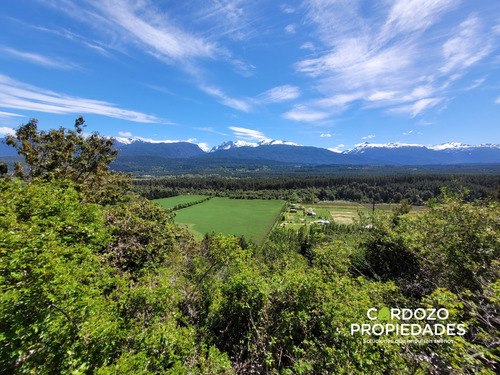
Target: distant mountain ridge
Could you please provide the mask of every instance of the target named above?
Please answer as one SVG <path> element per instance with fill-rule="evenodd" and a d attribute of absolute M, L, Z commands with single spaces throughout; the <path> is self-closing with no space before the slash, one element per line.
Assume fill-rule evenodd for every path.
<path fill-rule="evenodd" d="M 115 146 L 120 150 L 118 158 L 125 158 L 130 159 L 136 157 L 150 157 L 159 163 L 167 163 L 167 159 L 190 159 L 189 165 L 194 165 L 198 162 L 204 165 L 208 163 L 231 164 L 236 160 L 243 164 L 250 160 L 271 161 L 291 165 L 441 165 L 464 164 L 500 164 L 500 145 L 496 144 L 469 145 L 458 143 L 447 143 L 439 145 L 429 146 L 414 144 L 395 143 L 379 144 L 364 143 L 356 145 L 353 149 L 342 152 L 334 152 L 327 149 L 309 146 L 303 146 L 292 142 L 264 139 L 256 143 L 241 141 L 227 141 L 218 146 L 214 147 L 208 152 L 203 150 L 196 144 L 186 141 L 152 141 L 143 139 L 125 138 L 115 138 Z M 0 139 L 0 157 L 8 157 L 17 156 L 16 150 L 12 147 L 5 144 L 4 139 Z"/>
<path fill-rule="evenodd" d="M 469 145 L 458 143 L 445 143 L 440 145 L 426 146 L 415 144 L 392 143 L 384 144 L 377 144 L 364 143 L 356 145 L 354 149 L 342 152 L 345 154 L 362 156 L 368 159 L 389 164 L 410 165 L 444 164 L 493 163 L 500 163 L 500 145 L 494 144 Z"/>

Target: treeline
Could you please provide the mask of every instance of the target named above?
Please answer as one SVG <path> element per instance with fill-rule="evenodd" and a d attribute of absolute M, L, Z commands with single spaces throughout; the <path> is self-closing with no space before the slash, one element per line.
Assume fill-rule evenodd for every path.
<path fill-rule="evenodd" d="M 201 199 L 195 201 L 179 204 L 173 207 L 171 210 L 174 211 L 189 207 L 195 205 L 205 202 L 212 198 L 213 197 L 208 196 Z"/>
<path fill-rule="evenodd" d="M 296 201 L 333 200 L 344 200 L 369 203 L 398 203 L 405 199 L 414 205 L 422 205 L 432 198 L 437 198 L 441 193 L 441 187 L 447 187 L 453 191 L 457 192 L 464 188 L 468 190 L 470 199 L 483 199 L 500 188 L 500 176 L 487 174 L 469 175 L 456 175 L 423 174 L 419 175 L 360 176 L 352 177 L 328 177 L 320 176 L 316 177 L 246 178 L 203 177 L 180 177 L 156 179 L 138 179 L 133 181 L 133 189 L 139 194 L 149 199 L 162 198 L 185 194 L 193 194 L 214 195 L 224 197 L 247 199 L 283 199 Z"/>

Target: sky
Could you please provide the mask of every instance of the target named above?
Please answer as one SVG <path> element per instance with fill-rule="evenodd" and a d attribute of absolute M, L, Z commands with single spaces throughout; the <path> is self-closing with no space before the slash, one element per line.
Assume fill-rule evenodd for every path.
<path fill-rule="evenodd" d="M 71 127 L 81 114 L 86 121 L 86 132 L 98 131 L 101 135 L 157 140 L 188 141 L 209 149 L 228 140 L 254 142 L 266 139 L 282 140 L 339 151 L 350 149 L 363 142 L 378 143 L 396 142 L 427 145 L 455 142 L 469 144 L 500 143 L 500 0 L 494 0 L 182 0 L 13 0 L 0 2 L 0 135 L 11 134 L 15 128 L 33 118 L 38 119 L 40 129 Z"/>

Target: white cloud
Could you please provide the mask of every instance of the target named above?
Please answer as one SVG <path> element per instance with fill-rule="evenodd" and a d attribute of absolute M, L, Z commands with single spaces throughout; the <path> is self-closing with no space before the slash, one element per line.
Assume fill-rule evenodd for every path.
<path fill-rule="evenodd" d="M 245 112 L 250 112 L 251 106 L 248 101 L 232 98 L 223 93 L 221 89 L 215 87 L 207 86 L 202 85 L 201 88 L 203 91 L 212 96 L 219 98 L 221 103 L 227 106 L 237 110 Z"/>
<path fill-rule="evenodd" d="M 229 127 L 229 129 L 233 131 L 235 135 L 236 136 L 241 139 L 250 140 L 263 140 L 268 139 L 262 132 L 255 130 L 245 128 L 237 127 Z"/>
<path fill-rule="evenodd" d="M 284 85 L 282 86 L 275 87 L 266 91 L 258 96 L 260 100 L 266 103 L 272 103 L 285 101 L 297 99 L 301 95 L 300 90 L 298 87 L 290 85 Z"/>
<path fill-rule="evenodd" d="M 345 145 L 344 144 L 340 144 L 335 147 L 333 148 L 328 148 L 328 150 L 329 150 L 336 153 L 341 153 L 344 151 L 340 149 L 345 147 Z"/>
<path fill-rule="evenodd" d="M 409 130 L 411 131 L 405 132 L 402 134 L 406 136 L 411 134 L 415 132 L 413 130 Z"/>
<path fill-rule="evenodd" d="M 104 15 L 108 20 L 124 30 L 148 47 L 165 58 L 180 59 L 191 57 L 212 57 L 216 49 L 215 45 L 201 38 L 184 31 L 174 25 L 170 20 L 167 14 L 160 14 L 154 13 L 157 8 L 153 6 L 146 1 L 137 2 L 134 4 L 128 1 L 116 0 L 104 0 L 93 3 Z"/>
<path fill-rule="evenodd" d="M 58 93 L 23 83 L 0 74 L 0 107 L 44 112 L 56 114 L 94 114 L 136 122 L 147 123 L 167 123 L 155 116 L 135 111 L 118 108 L 114 104 L 102 101 L 77 97 Z"/>
<path fill-rule="evenodd" d="M 409 113 L 413 117 L 430 108 L 434 107 L 444 100 L 442 98 L 428 98 L 422 99 L 417 101 L 412 104 L 406 105 L 399 107 L 391 109 L 391 112 L 398 113 Z"/>
<path fill-rule="evenodd" d="M 60 58 L 56 59 L 29 52 L 20 51 L 8 47 L 0 48 L 0 52 L 1 51 L 6 54 L 25 61 L 42 66 L 63 69 L 74 69 L 79 67 L 75 64 L 65 62 Z"/>
<path fill-rule="evenodd" d="M 239 41 L 246 40 L 255 32 L 251 26 L 255 19 L 249 10 L 251 4 L 243 0 L 213 0 L 211 1 L 206 1 L 197 5 L 199 9 L 192 12 L 194 18 L 199 22 L 201 21 L 209 29 L 213 39 L 225 37 Z"/>
<path fill-rule="evenodd" d="M 228 134 L 216 130 L 212 127 L 197 127 L 194 129 L 206 132 L 213 133 L 225 136 Z"/>
<path fill-rule="evenodd" d="M 334 107 L 336 108 L 341 107 L 341 108 L 345 107 L 350 103 L 359 99 L 363 97 L 363 93 L 351 93 L 349 94 L 341 94 L 326 98 L 315 101 L 316 104 L 323 107 Z"/>
<path fill-rule="evenodd" d="M 8 112 L 4 112 L 0 111 L 0 117 L 27 117 L 19 114 L 16 114 Z"/>
<path fill-rule="evenodd" d="M 491 53 L 495 36 L 478 15 L 473 15 L 457 26 L 454 33 L 450 33 L 450 19 L 457 18 L 452 11 L 461 4 L 461 0 L 393 0 L 382 2 L 371 8 L 369 13 L 364 11 L 360 0 L 307 0 L 307 22 L 316 29 L 316 35 L 322 44 L 315 49 L 315 55 L 308 55 L 294 64 L 296 71 L 312 79 L 321 97 L 308 103 L 323 106 L 331 115 L 347 109 L 351 101 L 360 100 L 362 109 L 386 107 L 391 112 L 404 112 L 412 116 L 434 107 L 452 92 L 450 86 L 460 79 L 467 70 Z M 314 49 L 311 42 L 300 45 L 304 49 Z M 476 81 L 469 89 L 475 88 L 483 82 Z"/>
<path fill-rule="evenodd" d="M 500 104 L 500 97 L 498 97 L 495 101 L 496 104 Z"/>
<path fill-rule="evenodd" d="M 333 136 L 329 133 L 323 133 L 319 136 L 322 137 L 330 137 Z"/>
<path fill-rule="evenodd" d="M 480 86 L 486 81 L 486 77 L 481 77 L 483 78 L 477 79 L 470 85 L 470 86 L 466 88 L 467 91 L 472 90 Z"/>
<path fill-rule="evenodd" d="M 322 120 L 330 116 L 328 112 L 314 110 L 301 105 L 295 106 L 292 110 L 283 114 L 282 117 L 286 119 L 302 122 L 313 122 L 317 121 Z"/>
<path fill-rule="evenodd" d="M 418 125 L 424 126 L 427 126 L 432 125 L 432 122 L 428 121 L 422 119 L 422 121 L 421 119 L 418 123 Z"/>
<path fill-rule="evenodd" d="M 363 140 L 372 139 L 376 137 L 375 135 L 370 135 L 362 137 Z"/>
<path fill-rule="evenodd" d="M 315 48 L 313 44 L 314 43 L 308 42 L 303 43 L 300 47 L 302 49 L 307 49 L 314 50 Z"/>
<path fill-rule="evenodd" d="M 132 137 L 132 133 L 130 132 L 125 132 L 119 131 L 118 134 L 123 137 Z"/>
<path fill-rule="evenodd" d="M 444 73 L 448 73 L 452 71 L 461 71 L 474 64 L 489 54 L 492 48 L 488 40 L 483 37 L 484 33 L 481 32 L 481 23 L 477 16 L 471 16 L 459 26 L 459 32 L 443 44 L 443 56 L 445 60 L 445 65 L 440 69 Z"/>
<path fill-rule="evenodd" d="M 5 127 L 0 127 L 0 135 L 5 135 L 3 136 L 10 135 L 15 135 L 15 130 L 13 128 Z"/>
<path fill-rule="evenodd" d="M 367 98 L 370 101 L 379 101 L 392 100 L 396 96 L 397 92 L 393 91 L 376 91 Z"/>
<path fill-rule="evenodd" d="M 450 10 L 460 2 L 460 0 L 396 0 L 391 10 L 385 27 L 393 32 L 397 31 L 404 32 L 412 32 L 418 30 L 426 29 L 433 24 L 446 12 Z"/>
<path fill-rule="evenodd" d="M 296 32 L 296 25 L 294 24 L 290 24 L 286 26 L 285 29 L 286 32 L 291 34 L 295 34 Z"/>

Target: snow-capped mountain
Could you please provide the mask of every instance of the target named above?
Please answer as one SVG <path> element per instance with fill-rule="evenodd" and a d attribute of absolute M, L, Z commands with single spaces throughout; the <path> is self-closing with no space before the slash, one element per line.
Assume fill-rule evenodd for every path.
<path fill-rule="evenodd" d="M 236 141 L 226 141 L 219 145 L 212 148 L 209 152 L 214 152 L 224 150 L 229 150 L 234 148 L 245 147 L 256 147 L 266 145 L 281 145 L 300 146 L 300 145 L 292 142 L 286 141 L 266 139 L 261 140 L 261 141 L 254 143 L 240 140 Z"/>
<path fill-rule="evenodd" d="M 236 160 L 265 160 L 288 164 L 301 165 L 361 165 L 365 164 L 392 165 L 430 165 L 473 164 L 500 164 L 500 145 L 494 144 L 469 145 L 455 142 L 427 146 L 416 144 L 395 143 L 379 144 L 364 143 L 356 145 L 353 149 L 338 153 L 322 148 L 307 146 L 302 146 L 292 142 L 264 139 L 255 143 L 247 142 L 242 140 L 225 142 L 209 151 L 189 141 L 154 141 L 142 138 L 127 138 L 117 137 L 114 144 L 119 150 L 118 159 L 127 160 L 142 158 L 149 158 L 149 163 L 167 163 L 166 159 L 191 159 L 190 163 L 194 165 L 199 162 L 205 163 L 209 160 L 225 163 Z M 18 157 L 15 149 L 6 145 L 0 138 L 0 157 Z"/>
<path fill-rule="evenodd" d="M 423 165 L 424 164 L 452 164 L 475 163 L 500 163 L 500 145 L 490 144 L 475 145 L 475 146 L 452 142 L 439 145 L 426 146 L 415 144 L 394 143 L 382 144 L 375 144 L 365 143 L 359 144 L 353 149 L 343 152 L 347 154 L 362 156 L 373 161 L 391 164 Z"/>

